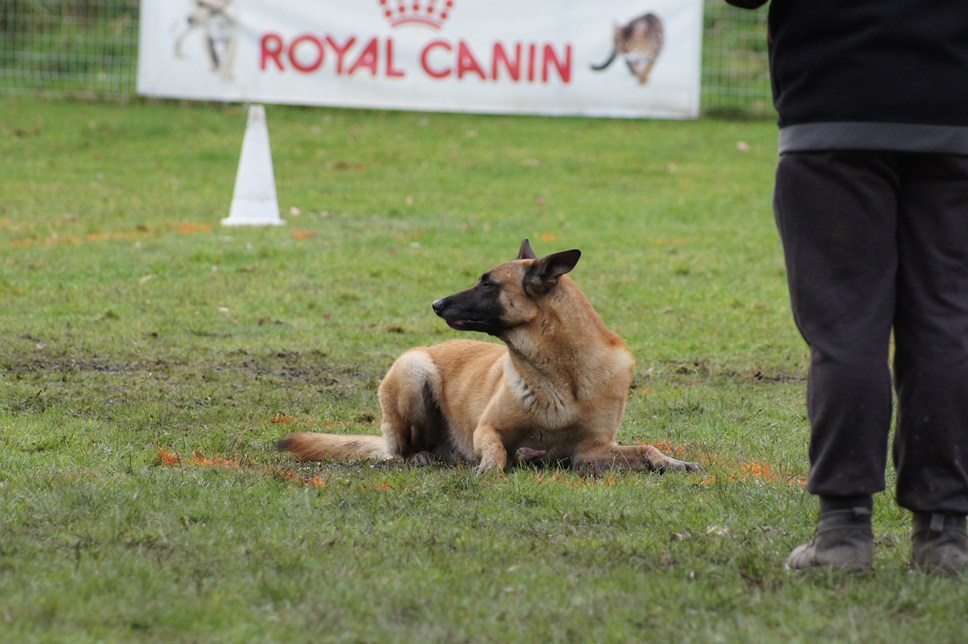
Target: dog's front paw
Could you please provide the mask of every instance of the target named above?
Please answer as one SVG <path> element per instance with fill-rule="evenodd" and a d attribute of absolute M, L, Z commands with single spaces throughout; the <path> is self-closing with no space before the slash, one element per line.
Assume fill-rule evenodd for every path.
<path fill-rule="evenodd" d="M 499 474 L 503 473 L 504 465 L 499 459 L 492 456 L 484 456 L 481 460 L 476 470 L 477 475 Z"/>
<path fill-rule="evenodd" d="M 697 463 L 678 460 L 676 459 L 667 457 L 667 462 L 660 466 L 660 469 L 664 471 L 685 472 L 696 472 L 703 471 L 702 466 Z"/>

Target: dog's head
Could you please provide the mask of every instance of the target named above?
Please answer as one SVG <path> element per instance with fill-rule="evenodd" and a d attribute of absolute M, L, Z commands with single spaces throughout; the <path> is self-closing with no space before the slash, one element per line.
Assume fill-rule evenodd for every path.
<path fill-rule="evenodd" d="M 538 316 L 546 298 L 555 291 L 561 278 L 575 267 L 581 255 L 580 250 L 575 249 L 555 253 L 539 259 L 526 238 L 522 243 L 516 259 L 499 265 L 484 273 L 475 286 L 445 298 L 437 300 L 433 303 L 434 312 L 446 321 L 448 325 L 457 330 L 477 331 L 500 337 L 510 329 L 529 322 Z"/>

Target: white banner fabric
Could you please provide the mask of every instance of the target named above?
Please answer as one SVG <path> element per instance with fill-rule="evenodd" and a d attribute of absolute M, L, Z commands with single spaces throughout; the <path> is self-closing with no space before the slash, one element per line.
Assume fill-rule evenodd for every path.
<path fill-rule="evenodd" d="M 695 118 L 699 110 L 703 0 L 239 0 L 141 0 L 138 91 L 145 96 L 207 100 L 438 111 L 632 117 Z"/>

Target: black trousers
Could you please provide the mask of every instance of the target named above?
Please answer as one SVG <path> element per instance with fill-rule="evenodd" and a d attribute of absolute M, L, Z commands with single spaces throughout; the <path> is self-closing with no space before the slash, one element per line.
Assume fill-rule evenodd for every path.
<path fill-rule="evenodd" d="M 913 511 L 968 514 L 968 156 L 857 151 L 785 153 L 778 164 L 774 198 L 775 215 L 783 245 L 795 322 L 811 350 L 806 402 L 811 429 L 808 492 L 823 496 L 863 495 L 883 490 L 892 414 L 891 333 L 894 337 L 893 386 L 897 395 L 897 423 L 893 446 L 898 504 Z"/>

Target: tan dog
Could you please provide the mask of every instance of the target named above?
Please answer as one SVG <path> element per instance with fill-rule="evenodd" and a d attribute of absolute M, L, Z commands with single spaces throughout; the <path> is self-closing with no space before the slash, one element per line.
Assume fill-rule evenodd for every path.
<path fill-rule="evenodd" d="M 308 460 L 400 457 L 412 463 L 469 461 L 477 463 L 477 473 L 500 472 L 513 460 L 544 460 L 596 471 L 611 467 L 655 470 L 696 471 L 699 465 L 670 458 L 651 445 L 617 445 L 616 440 L 632 379 L 634 360 L 622 339 L 607 327 L 568 274 L 580 259 L 580 250 L 563 251 L 538 259 L 525 239 L 517 258 L 485 273 L 474 287 L 433 303 L 434 311 L 454 329 L 484 332 L 502 339 L 505 345 L 461 339 L 409 350 L 396 360 L 378 387 L 382 413 L 382 436 L 301 433 L 285 436 L 278 443 L 279 449 Z"/>

